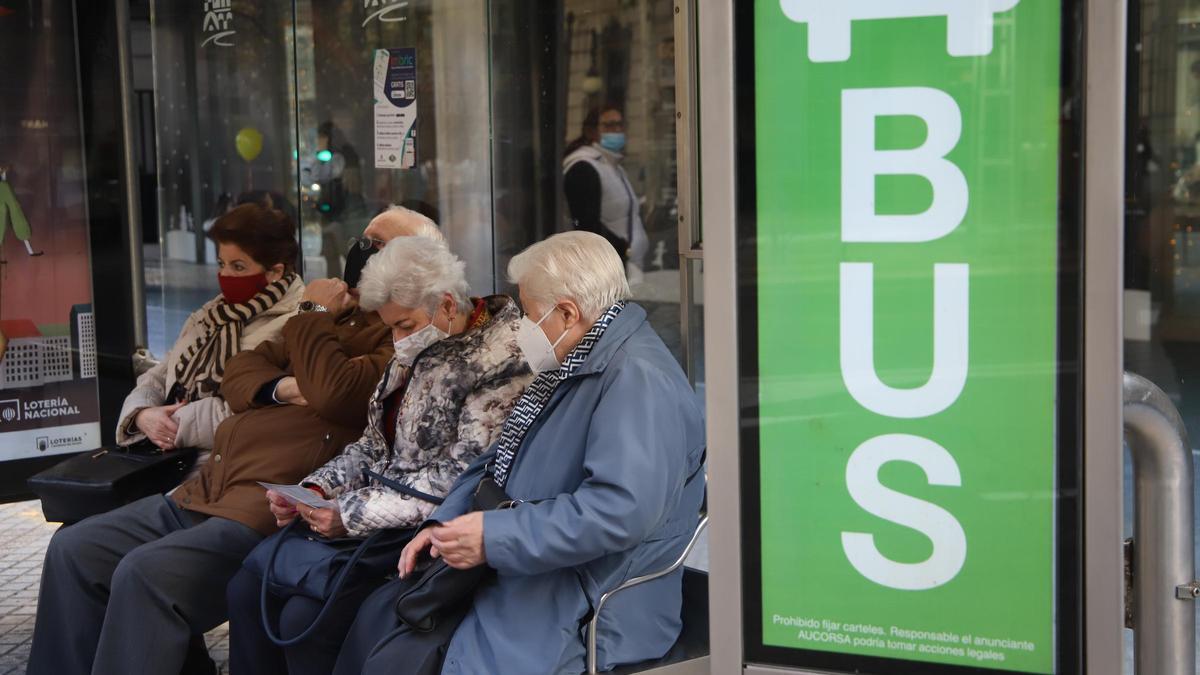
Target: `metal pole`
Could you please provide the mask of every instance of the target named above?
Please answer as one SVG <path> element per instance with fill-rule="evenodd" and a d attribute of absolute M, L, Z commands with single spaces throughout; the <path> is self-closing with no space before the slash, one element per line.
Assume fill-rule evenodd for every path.
<path fill-rule="evenodd" d="M 137 347 L 145 347 L 148 343 L 140 217 L 141 212 L 139 180 L 135 150 L 135 128 L 133 116 L 133 92 L 129 29 L 130 20 L 128 0 L 115 0 L 115 15 L 120 97 L 121 123 L 124 145 L 122 153 L 128 252 L 134 337 Z"/>
<path fill-rule="evenodd" d="M 697 226 L 699 183 L 698 146 L 698 96 L 695 0 L 676 0 L 674 8 L 674 62 L 676 93 L 676 119 L 675 134 L 676 142 L 677 222 L 677 248 L 680 277 L 680 336 L 683 361 L 691 385 L 695 387 L 697 376 L 695 367 L 697 347 L 692 330 L 692 311 L 697 290 L 692 273 L 693 261 L 699 265 L 704 253 L 697 248 L 699 231 Z"/>
<path fill-rule="evenodd" d="M 734 0 L 706 0 L 696 15 L 697 65 L 698 107 L 705 112 L 696 120 L 704 170 L 699 173 L 700 220 L 704 225 L 704 299 L 708 307 L 722 308 L 721 320 L 707 320 L 703 324 L 706 385 L 706 437 L 709 448 L 710 541 L 717 542 L 742 542 L 740 440 L 738 354 L 738 295 L 735 181 L 736 153 L 735 99 L 728 94 L 735 90 L 734 55 Z M 711 673 L 717 675 L 742 674 L 744 666 L 742 582 L 743 566 L 740 544 L 711 546 L 709 587 L 710 606 L 721 610 L 710 612 Z"/>
<path fill-rule="evenodd" d="M 1121 398 L 1123 362 L 1122 319 L 1124 215 L 1124 142 L 1114 142 L 1125 134 L 1126 0 L 1090 0 L 1084 9 L 1085 20 L 1084 177 L 1084 203 L 1085 231 L 1082 241 L 1084 266 L 1083 389 L 1084 488 L 1083 501 L 1084 589 L 1083 646 L 1088 675 L 1121 675 L 1123 662 L 1122 557 L 1123 520 Z"/>
<path fill-rule="evenodd" d="M 1195 607 L 1193 459 L 1185 428 L 1179 414 L 1163 391 L 1141 376 L 1126 372 L 1123 386 L 1123 416 L 1125 437 L 1133 455 L 1135 488 L 1134 571 L 1134 617 L 1136 674 L 1141 675 L 1195 675 Z"/>

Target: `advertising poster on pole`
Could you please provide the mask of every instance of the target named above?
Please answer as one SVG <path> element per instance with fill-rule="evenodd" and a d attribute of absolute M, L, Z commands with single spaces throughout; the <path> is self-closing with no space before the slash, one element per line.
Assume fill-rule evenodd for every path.
<path fill-rule="evenodd" d="M 756 0 L 738 16 L 752 36 L 753 58 L 739 86 L 752 81 L 753 160 L 739 198 L 752 201 L 752 224 L 738 233 L 747 246 L 738 263 L 755 284 L 743 293 L 742 376 L 753 397 L 743 405 L 743 449 L 754 453 L 750 506 L 748 645 L 755 661 L 849 673 L 1059 673 L 1073 650 L 1062 642 L 1071 624 L 1071 523 L 1060 519 L 1077 451 L 1071 420 L 1074 361 L 1061 350 L 1072 343 L 1073 311 L 1062 233 L 1079 225 L 1060 206 L 1064 171 L 1064 108 L 1064 3 L 1027 0 L 950 0 L 939 2 Z"/>
<path fill-rule="evenodd" d="M 10 62 L 22 61 L 0 85 L 0 173 L 0 462 L 94 449 L 101 445 L 97 388 L 97 358 L 92 305 L 91 270 L 82 137 L 76 81 L 71 9 L 68 5 L 39 19 L 50 34 L 33 41 L 0 47 L 0 56 L 12 50 Z M 28 20 L 18 14 L 0 20 Z"/>
<path fill-rule="evenodd" d="M 375 168 L 394 169 L 408 169 L 416 166 L 417 79 L 416 48 L 376 49 L 373 73 L 375 144 Z"/>

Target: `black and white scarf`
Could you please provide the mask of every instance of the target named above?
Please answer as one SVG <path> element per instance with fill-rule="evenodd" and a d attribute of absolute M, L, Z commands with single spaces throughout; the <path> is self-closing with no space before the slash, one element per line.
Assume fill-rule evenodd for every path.
<path fill-rule="evenodd" d="M 502 489 L 507 481 L 516 453 L 528 432 L 551 398 L 558 386 L 577 372 L 611 323 L 625 307 L 625 301 L 618 301 L 601 315 L 574 349 L 567 354 L 559 369 L 540 373 L 525 390 L 503 425 L 492 467 L 493 480 Z"/>
<path fill-rule="evenodd" d="M 171 398 L 191 402 L 217 394 L 227 361 L 239 352 L 242 334 L 245 324 L 272 307 L 285 296 L 297 278 L 293 272 L 270 284 L 245 303 L 237 304 L 218 302 L 210 308 L 200 322 L 201 334 L 182 354 L 175 368 L 176 384 Z"/>

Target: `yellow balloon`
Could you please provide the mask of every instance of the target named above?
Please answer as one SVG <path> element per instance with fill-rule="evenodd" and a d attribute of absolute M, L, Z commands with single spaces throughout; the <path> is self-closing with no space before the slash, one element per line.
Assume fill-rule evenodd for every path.
<path fill-rule="evenodd" d="M 252 127 L 245 127 L 238 131 L 235 140 L 236 148 L 239 155 L 247 162 L 251 162 L 261 153 L 263 140 L 261 133 L 256 129 Z"/>

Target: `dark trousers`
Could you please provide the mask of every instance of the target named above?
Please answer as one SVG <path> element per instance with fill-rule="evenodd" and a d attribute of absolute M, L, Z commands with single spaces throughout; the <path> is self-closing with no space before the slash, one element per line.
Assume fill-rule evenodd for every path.
<path fill-rule="evenodd" d="M 327 675 L 332 672 L 343 641 L 362 603 L 384 580 L 375 583 L 359 582 L 342 591 L 313 634 L 304 641 L 287 648 L 279 648 L 269 639 L 263 628 L 260 604 L 261 578 L 255 573 L 242 569 L 234 575 L 227 588 L 227 602 L 229 610 L 229 675 Z M 324 603 L 302 595 L 292 595 L 285 598 L 269 593 L 267 599 L 267 613 L 276 636 L 287 639 L 298 635 L 311 625 Z"/>
<path fill-rule="evenodd" d="M 263 537 L 254 530 L 234 521 L 181 510 L 167 496 L 155 495 L 58 530 L 51 540 L 45 559 L 28 670 L 29 675 L 137 675 L 173 675 L 180 672 L 194 638 L 226 620 L 224 588 L 247 554 Z"/>

